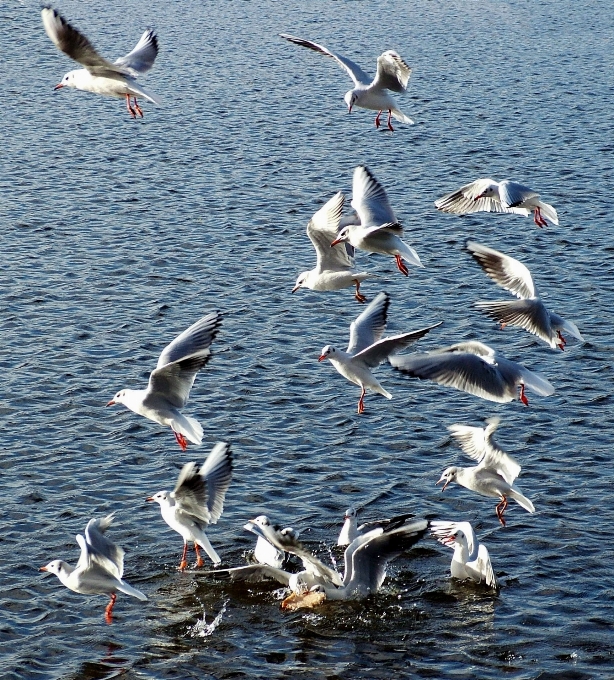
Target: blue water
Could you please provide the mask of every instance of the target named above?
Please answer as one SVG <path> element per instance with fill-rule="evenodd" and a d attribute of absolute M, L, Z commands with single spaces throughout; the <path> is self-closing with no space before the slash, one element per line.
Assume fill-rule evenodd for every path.
<path fill-rule="evenodd" d="M 145 119 L 130 121 L 122 101 L 52 88 L 73 65 L 45 36 L 37 2 L 9 0 L 1 9 L 2 109 L 0 324 L 0 428 L 3 508 L 0 544 L 1 669 L 5 678 L 482 678 L 614 678 L 611 477 L 614 248 L 612 244 L 613 10 L 608 2 L 341 1 L 224 3 L 114 1 L 97 4 L 65 0 L 57 7 L 110 59 L 129 52 L 147 25 L 158 30 L 161 54 L 143 84 L 164 99 L 164 107 L 144 103 Z M 431 518 L 471 521 L 488 549 L 502 587 L 499 595 L 449 580 L 450 552 L 430 538 L 393 564 L 382 593 L 361 603 L 330 603 L 313 612 L 282 613 L 275 584 L 221 584 L 198 572 L 176 573 L 182 541 L 143 498 L 173 484 L 182 463 L 203 457 L 219 439 L 232 442 L 237 462 L 223 517 L 208 534 L 227 566 L 241 565 L 253 541 L 241 525 L 261 512 L 301 530 L 306 543 L 327 557 L 347 505 L 362 506 L 365 520 L 407 511 Z M 353 167 L 365 162 L 379 178 L 425 267 L 405 279 L 388 258 L 360 254 L 358 264 L 381 276 L 363 286 L 370 299 L 381 289 L 391 294 L 390 334 L 445 321 L 416 347 L 425 350 L 467 339 L 480 339 L 547 376 L 557 389 L 552 397 L 499 405 L 379 367 L 377 375 L 394 400 L 368 395 L 364 417 L 355 413 L 358 390 L 317 358 L 323 344 L 345 344 L 350 323 L 360 311 L 350 292 L 289 294 L 298 273 L 313 266 L 314 254 L 304 230 L 310 215 L 339 189 L 350 195 Z M 186 411 L 205 427 L 204 446 L 181 453 L 170 432 L 121 408 L 104 408 L 118 388 L 143 386 L 165 343 L 212 308 L 225 316 L 211 362 L 197 379 Z M 518 328 L 502 330 L 471 308 L 475 300 L 505 298 L 462 249 L 469 237 L 523 260 L 552 310 L 576 322 L 587 341 L 557 353 Z M 444 466 L 468 463 L 447 436 L 447 424 L 477 424 L 493 414 L 503 418 L 497 441 L 523 465 L 519 486 L 537 507 L 534 516 L 510 506 L 507 529 L 499 527 L 491 501 L 452 486 L 443 495 L 435 484 Z M 37 568 L 55 558 L 77 561 L 76 535 L 88 519 L 117 511 L 112 537 L 126 549 L 126 579 L 150 597 L 146 604 L 120 595 L 111 627 L 103 623 L 104 598 L 74 595 Z M 312 39 L 354 59 L 370 73 L 383 49 L 397 49 L 414 69 L 408 91 L 398 102 L 416 126 L 397 125 L 394 134 L 374 130 L 372 112 L 346 112 L 342 98 L 351 82 L 332 61 L 279 39 L 280 31 Z M 559 211 L 561 226 L 538 230 L 530 219 L 509 215 L 449 216 L 434 211 L 432 200 L 470 180 L 487 177 L 514 179 L 537 189 Z"/>

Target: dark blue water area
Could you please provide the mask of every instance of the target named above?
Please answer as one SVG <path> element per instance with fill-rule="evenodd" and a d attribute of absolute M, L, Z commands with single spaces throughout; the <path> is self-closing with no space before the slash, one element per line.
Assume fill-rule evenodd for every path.
<path fill-rule="evenodd" d="M 0 664 L 5 678 L 443 678 L 581 679 L 614 677 L 612 622 L 614 517 L 611 500 L 614 268 L 613 222 L 614 78 L 612 47 L 614 16 L 610 2 L 425 0 L 274 2 L 61 2 L 57 8 L 110 59 L 128 53 L 148 25 L 159 32 L 160 56 L 142 84 L 163 99 L 163 107 L 143 102 L 144 120 L 130 120 L 123 101 L 75 91 L 51 90 L 74 65 L 46 38 L 37 2 L 8 0 L 0 9 L 1 105 L 0 429 L 2 502 Z M 301 530 L 303 542 L 328 561 L 346 506 L 360 506 L 365 520 L 406 512 L 433 519 L 470 521 L 489 550 L 501 587 L 499 595 L 449 578 L 450 551 L 429 537 L 391 564 L 382 592 L 361 602 L 327 603 L 315 610 L 283 613 L 276 583 L 220 583 L 198 570 L 176 573 L 182 540 L 143 499 L 161 489 L 171 489 L 182 464 L 203 457 L 218 440 L 230 441 L 237 460 L 223 516 L 207 533 L 226 566 L 241 565 L 254 542 L 242 525 L 260 513 Z M 361 310 L 350 291 L 290 293 L 297 275 L 316 261 L 304 228 L 312 214 L 338 190 L 350 197 L 353 167 L 365 163 L 381 181 L 425 267 L 403 278 L 390 258 L 358 252 L 357 265 L 379 275 L 362 286 L 369 299 L 382 289 L 391 294 L 388 333 L 401 333 L 444 321 L 414 348 L 421 351 L 475 338 L 546 376 L 557 389 L 550 398 L 529 393 L 530 405 L 498 404 L 380 367 L 375 374 L 394 399 L 368 394 L 364 416 L 355 414 L 359 390 L 317 357 L 326 343 L 345 347 L 351 322 Z M 197 377 L 186 412 L 204 424 L 204 445 L 181 453 L 170 431 L 107 402 L 121 387 L 143 387 L 164 345 L 212 308 L 225 317 L 208 367 Z M 505 252 L 527 264 L 548 307 L 577 324 L 586 340 L 558 352 L 516 327 L 502 330 L 472 307 L 476 300 L 506 299 L 462 248 L 468 237 Z M 496 521 L 494 502 L 453 485 L 443 495 L 435 483 L 447 465 L 469 465 L 445 428 L 454 423 L 477 425 L 497 414 L 502 420 L 497 442 L 523 465 L 519 486 L 536 506 L 535 515 L 510 505 L 506 529 Z M 120 594 L 112 626 L 104 623 L 105 597 L 75 595 L 37 569 L 56 557 L 75 564 L 79 550 L 74 538 L 91 517 L 117 512 L 110 536 L 126 549 L 126 579 L 150 598 L 144 603 Z M 352 82 L 332 60 L 279 39 L 282 31 L 314 40 L 355 60 L 370 74 L 381 51 L 395 48 L 414 69 L 407 92 L 397 102 L 417 125 L 377 132 L 371 111 L 347 111 L 342 98 Z M 433 209 L 434 199 L 478 177 L 510 178 L 535 188 L 559 212 L 560 226 L 537 229 L 532 220 L 513 215 L 446 216 Z"/>

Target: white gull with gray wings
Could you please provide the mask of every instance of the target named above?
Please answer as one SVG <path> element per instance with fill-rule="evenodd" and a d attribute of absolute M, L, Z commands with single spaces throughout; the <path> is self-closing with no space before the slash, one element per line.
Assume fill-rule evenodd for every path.
<path fill-rule="evenodd" d="M 547 342 L 553 349 L 559 347 L 562 351 L 567 343 L 562 331 L 583 342 L 582 337 L 576 325 L 547 310 L 538 293 L 530 272 L 526 266 L 517 260 L 498 251 L 472 241 L 467 241 L 466 248 L 490 278 L 500 286 L 511 292 L 521 299 L 508 301 L 477 302 L 475 306 L 487 315 L 500 323 L 502 328 L 508 325 L 519 326 Z"/>
<path fill-rule="evenodd" d="M 381 54 L 377 60 L 377 72 L 375 78 L 371 79 L 359 66 L 347 58 L 332 52 L 326 48 L 314 42 L 286 34 L 280 34 L 282 38 L 333 59 L 345 70 L 353 81 L 355 87 L 346 93 L 344 98 L 350 112 L 355 107 L 378 111 L 375 121 L 376 128 L 380 128 L 380 119 L 382 111 L 388 111 L 387 127 L 392 132 L 391 117 L 404 123 L 413 124 L 412 120 L 400 111 L 395 101 L 387 90 L 400 93 L 405 92 L 411 73 L 411 69 L 396 51 L 389 50 Z"/>
<path fill-rule="evenodd" d="M 552 206 L 541 201 L 539 195 L 533 190 L 516 182 L 506 180 L 499 182 L 489 178 L 481 178 L 460 188 L 435 201 L 435 206 L 443 212 L 463 215 L 470 213 L 484 211 L 488 212 L 513 213 L 528 216 L 533 212 L 535 224 L 540 227 L 547 226 L 546 218 L 556 225 L 559 224 L 557 212 Z"/>
<path fill-rule="evenodd" d="M 224 499 L 232 477 L 232 453 L 229 444 L 222 442 L 215 445 L 199 471 L 195 461 L 183 465 L 173 492 L 161 491 L 146 499 L 151 502 L 157 502 L 160 506 L 162 517 L 169 526 L 183 537 L 184 543 L 182 559 L 178 568 L 181 572 L 187 568 L 187 553 L 189 541 L 193 542 L 197 558 L 197 567 L 205 565 L 199 553 L 199 546 L 204 549 L 214 564 L 219 564 L 221 560 L 211 544 L 204 531 L 208 525 L 217 523 L 223 511 Z"/>
<path fill-rule="evenodd" d="M 390 399 L 392 395 L 383 388 L 372 373 L 372 370 L 395 354 L 425 335 L 438 324 L 413 332 L 382 338 L 386 328 L 388 308 L 391 300 L 387 293 L 381 291 L 350 326 L 350 339 L 347 351 L 339 350 L 328 344 L 322 350 L 318 361 L 330 360 L 337 371 L 348 380 L 361 387 L 361 394 L 358 404 L 358 413 L 364 413 L 364 399 L 367 388 Z"/>
<path fill-rule="evenodd" d="M 528 402 L 524 389 L 528 388 L 543 396 L 548 396 L 554 393 L 554 388 L 548 380 L 518 363 L 507 359 L 501 354 L 485 344 L 475 341 L 469 341 L 424 353 L 390 357 L 390 362 L 395 368 L 413 377 L 430 380 L 488 400 L 503 403 L 518 399 L 528 407 Z"/>
<path fill-rule="evenodd" d="M 106 405 L 122 404 L 134 412 L 160 424 L 171 427 L 182 450 L 186 450 L 188 440 L 195 444 L 201 444 L 203 433 L 202 427 L 198 421 L 182 414 L 181 410 L 186 404 L 197 373 L 207 364 L 211 355 L 210 346 L 217 334 L 222 318 L 220 313 L 216 311 L 203 317 L 173 340 L 161 353 L 156 368 L 150 375 L 148 387 L 144 390 L 122 389 Z"/>
<path fill-rule="evenodd" d="M 125 56 L 112 63 L 101 57 L 86 37 L 67 22 L 56 10 L 49 6 L 44 6 L 41 13 L 45 31 L 56 47 L 86 68 L 69 71 L 54 89 L 68 87 L 119 98 L 125 97 L 128 111 L 133 119 L 138 115 L 143 116 L 143 112 L 137 102 L 136 96 L 143 97 L 156 104 L 160 104 L 160 100 L 156 96 L 142 88 L 136 81 L 137 76 L 145 73 L 151 69 L 158 52 L 158 42 L 154 31 L 146 30 L 133 50 Z"/>

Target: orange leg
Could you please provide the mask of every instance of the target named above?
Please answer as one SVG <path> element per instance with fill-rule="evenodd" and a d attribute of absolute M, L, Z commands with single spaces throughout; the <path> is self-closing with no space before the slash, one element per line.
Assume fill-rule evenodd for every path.
<path fill-rule="evenodd" d="M 534 221 L 535 223 L 539 228 L 548 226 L 546 220 L 541 216 L 541 212 L 539 207 L 534 208 Z"/>
<path fill-rule="evenodd" d="M 187 567 L 187 552 L 188 548 L 187 541 L 184 545 L 181 563 L 180 564 L 178 568 L 179 571 L 184 571 Z"/>
<path fill-rule="evenodd" d="M 188 442 L 184 435 L 180 433 L 174 431 L 174 433 L 176 440 L 180 447 L 183 451 L 186 451 L 188 447 Z"/>
<path fill-rule="evenodd" d="M 529 402 L 528 399 L 525 394 L 525 389 L 524 384 L 520 384 L 520 390 L 519 399 L 525 406 L 529 406 Z"/>
<path fill-rule="evenodd" d="M 563 351 L 567 343 L 565 338 L 562 335 L 560 331 L 557 331 L 557 334 L 560 341 L 561 342 L 556 345 Z"/>
<path fill-rule="evenodd" d="M 131 106 L 130 99 L 130 95 L 127 94 L 125 95 L 126 99 L 126 106 L 129 113 L 133 119 L 136 118 L 136 113 L 135 109 Z"/>
<path fill-rule="evenodd" d="M 507 507 L 508 503 L 506 496 L 502 496 L 502 500 L 495 508 L 497 516 L 499 520 L 503 527 L 505 527 L 506 523 L 503 517 L 503 515 Z"/>
<path fill-rule="evenodd" d="M 194 542 L 194 546 L 197 558 L 197 567 L 202 567 L 205 565 L 204 561 L 201 556 L 199 550 L 199 546 L 195 543 Z"/>
<path fill-rule="evenodd" d="M 356 286 L 355 299 L 360 303 L 365 303 L 367 299 L 365 296 L 360 293 L 360 281 L 356 280 L 354 282 Z"/>
<path fill-rule="evenodd" d="M 105 620 L 109 625 L 112 621 L 112 610 L 117 598 L 116 593 L 111 593 L 110 597 L 110 601 L 105 610 Z"/>
<path fill-rule="evenodd" d="M 133 97 L 134 101 L 134 108 L 141 118 L 145 117 L 144 116 L 143 112 L 139 105 L 138 105 L 136 97 Z"/>
<path fill-rule="evenodd" d="M 380 126 L 380 119 L 382 111 L 383 110 L 380 110 L 377 115 L 375 119 L 375 125 L 378 130 Z"/>
<path fill-rule="evenodd" d="M 388 113 L 388 117 L 387 126 L 389 131 L 394 131 L 394 128 L 392 127 L 391 120 L 391 110 L 389 110 Z"/>
<path fill-rule="evenodd" d="M 503 322 L 500 326 L 500 330 L 504 330 L 507 324 Z"/>
<path fill-rule="evenodd" d="M 366 392 L 365 388 L 363 386 L 361 389 L 361 395 L 358 403 L 358 407 L 357 411 L 359 415 L 360 414 L 364 413 L 364 399 Z"/>
<path fill-rule="evenodd" d="M 395 255 L 396 263 L 398 268 L 405 276 L 409 276 L 409 271 L 405 264 L 404 263 L 400 255 L 396 254 L 398 255 Z"/>

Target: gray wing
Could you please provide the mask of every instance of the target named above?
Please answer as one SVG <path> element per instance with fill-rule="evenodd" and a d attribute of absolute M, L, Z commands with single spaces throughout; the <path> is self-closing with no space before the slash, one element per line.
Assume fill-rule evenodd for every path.
<path fill-rule="evenodd" d="M 317 256 L 317 267 L 321 270 L 341 271 L 351 269 L 354 264 L 354 259 L 348 253 L 344 242 L 331 247 L 331 243 L 337 238 L 344 201 L 344 195 L 340 191 L 314 214 L 307 226 L 307 234 L 315 248 Z"/>
<path fill-rule="evenodd" d="M 231 481 L 233 466 L 233 456 L 230 445 L 223 442 L 218 442 L 213 448 L 202 467 L 199 474 L 206 483 L 208 496 L 207 505 L 211 518 L 211 523 L 215 524 L 223 512 L 223 506 L 226 493 Z"/>
<path fill-rule="evenodd" d="M 424 536 L 428 528 L 428 523 L 424 520 L 419 520 L 390 530 L 376 529 L 356 539 L 346 550 L 346 572 L 344 576 L 344 586 L 360 586 L 368 589 L 373 593 L 378 591 L 384 580 L 388 563 L 410 548 Z M 351 559 L 351 570 L 347 570 Z"/>
<path fill-rule="evenodd" d="M 148 29 L 143 34 L 134 49 L 126 55 L 116 60 L 115 64 L 129 70 L 135 77 L 140 74 L 144 74 L 152 68 L 158 52 L 158 43 L 156 33 L 152 30 Z"/>
<path fill-rule="evenodd" d="M 205 481 L 201 475 L 195 462 L 190 462 L 183 466 L 178 478 L 173 494 L 179 510 L 183 513 L 192 517 L 196 520 L 206 524 L 210 523 L 211 517 L 207 504 L 207 490 Z"/>
<path fill-rule="evenodd" d="M 396 217 L 391 207 L 384 189 L 380 183 L 366 166 L 358 166 L 354 169 L 351 206 L 356 210 L 363 228 L 381 225 L 387 223 L 397 223 Z"/>
<path fill-rule="evenodd" d="M 88 559 L 90 565 L 95 564 L 111 574 L 118 579 L 122 579 L 124 568 L 124 550 L 105 537 L 105 533 L 115 517 L 112 513 L 104 518 L 96 519 L 91 519 L 88 523 L 85 530 L 85 539 L 87 546 Z"/>
<path fill-rule="evenodd" d="M 377 73 L 372 85 L 377 88 L 386 89 L 397 92 L 405 92 L 411 73 L 411 69 L 396 51 L 386 51 L 379 56 L 377 60 Z"/>
<path fill-rule="evenodd" d="M 491 562 L 487 548 L 483 544 L 479 544 L 478 551 L 478 556 L 475 563 L 477 569 L 484 580 L 487 586 L 498 589 L 499 587 Z"/>
<path fill-rule="evenodd" d="M 281 569 L 262 564 L 256 564 L 233 568 L 204 572 L 209 575 L 229 577 L 232 581 L 238 581 L 257 582 L 266 579 L 273 579 L 285 586 L 289 586 L 290 577 L 293 575 Z"/>
<path fill-rule="evenodd" d="M 361 85 L 370 85 L 371 79 L 362 70 L 361 68 L 349 59 L 336 54 L 324 47 L 314 42 L 306 40 L 287 34 L 280 34 L 281 37 L 297 45 L 305 47 L 321 54 L 332 58 L 343 68 L 344 68 L 353 81 L 356 86 Z"/>
<path fill-rule="evenodd" d="M 526 266 L 517 260 L 498 251 L 475 242 L 468 240 L 466 244 L 466 248 L 488 276 L 500 286 L 511 292 L 519 298 L 534 298 L 538 295 L 530 272 Z"/>
<path fill-rule="evenodd" d="M 442 324 L 442 321 L 431 326 L 412 332 L 389 337 L 381 340 L 363 350 L 354 356 L 355 359 L 361 359 L 365 364 L 371 368 L 375 368 L 392 355 L 404 349 L 423 337 L 431 330 Z"/>
<path fill-rule="evenodd" d="M 221 324 L 221 314 L 217 311 L 207 315 L 187 329 L 171 342 L 163 351 L 158 361 L 157 367 L 150 375 L 148 392 L 155 398 L 157 394 L 177 408 L 182 408 L 186 403 L 197 373 L 206 365 L 211 355 L 210 346 L 216 335 Z"/>
<path fill-rule="evenodd" d="M 526 299 L 507 301 L 480 301 L 475 303 L 475 307 L 494 320 L 502 324 L 517 326 L 522 328 L 542 339 L 555 349 L 559 340 L 552 327 L 551 316 L 540 298 L 535 299 Z"/>
<path fill-rule="evenodd" d="M 390 296 L 385 292 L 380 292 L 350 326 L 350 339 L 347 352 L 354 355 L 369 347 L 381 339 L 386 327 L 388 309 L 390 302 Z"/>
<path fill-rule="evenodd" d="M 498 184 L 496 181 L 489 178 L 481 178 L 471 183 L 467 184 L 435 201 L 436 208 L 443 212 L 463 215 L 470 213 L 484 211 L 488 212 L 511 213 L 521 214 L 527 216 L 530 212 L 523 208 L 515 208 L 503 206 L 498 196 L 476 198 L 489 187 Z"/>
<path fill-rule="evenodd" d="M 530 188 L 515 182 L 508 180 L 504 180 L 499 185 L 499 192 L 501 203 L 504 208 L 513 208 L 519 206 L 525 201 L 532 198 L 539 198 L 539 194 Z"/>
<path fill-rule="evenodd" d="M 125 68 L 117 64 L 113 64 L 99 55 L 86 37 L 67 22 L 56 10 L 49 6 L 44 6 L 41 12 L 42 20 L 47 34 L 57 48 L 86 68 L 92 75 L 110 78 L 122 78 L 129 74 Z"/>
<path fill-rule="evenodd" d="M 519 371 L 512 369 L 517 365 L 512 362 L 506 362 L 505 377 L 494 362 L 494 356 L 480 355 L 467 349 L 475 345 L 488 348 L 480 343 L 461 343 L 447 348 L 427 353 L 391 357 L 390 362 L 394 367 L 411 376 L 421 379 L 429 379 L 446 386 L 452 387 L 489 400 L 502 403 L 512 401 L 517 397 L 515 380 L 520 377 Z"/>

